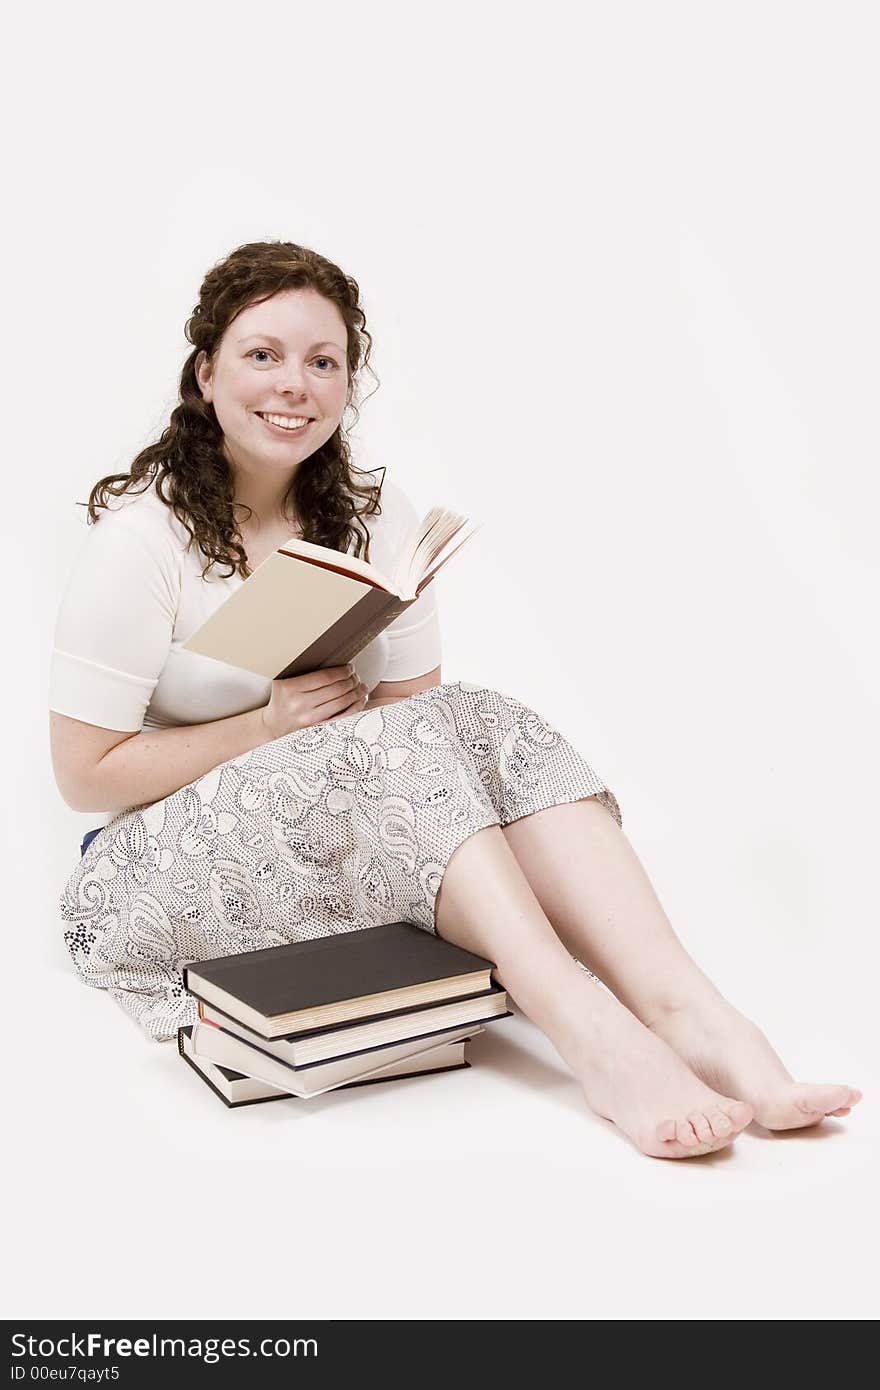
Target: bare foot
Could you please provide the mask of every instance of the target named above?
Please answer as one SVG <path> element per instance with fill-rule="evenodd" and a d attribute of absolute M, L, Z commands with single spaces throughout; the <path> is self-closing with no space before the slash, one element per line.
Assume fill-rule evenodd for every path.
<path fill-rule="evenodd" d="M 845 1115 L 861 1098 L 861 1091 L 843 1084 L 798 1083 L 793 1079 L 761 1030 L 719 995 L 686 1006 L 664 1010 L 646 1026 L 666 1042 L 704 1082 L 748 1102 L 758 1123 L 771 1130 L 806 1127 L 820 1123 L 825 1117 Z"/>
<path fill-rule="evenodd" d="M 663 1158 L 686 1158 L 700 1155 L 727 1146 L 754 1116 L 750 1105 L 710 1087 L 694 1074 L 669 1045 L 645 1027 L 615 998 L 598 992 L 589 1025 L 569 1060 L 577 1073 L 591 1109 L 614 1123 L 648 1156 Z"/>

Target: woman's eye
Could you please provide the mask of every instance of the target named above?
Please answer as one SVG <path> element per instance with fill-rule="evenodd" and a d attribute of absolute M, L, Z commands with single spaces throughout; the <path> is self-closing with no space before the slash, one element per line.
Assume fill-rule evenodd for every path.
<path fill-rule="evenodd" d="M 324 372 L 331 368 L 336 368 L 338 365 L 335 360 L 324 356 L 322 356 L 314 360 L 319 364 L 324 363 L 328 365 L 320 369 Z M 255 359 L 259 356 L 263 359 L 271 356 L 268 350 L 262 349 L 253 349 L 246 355 Z"/>

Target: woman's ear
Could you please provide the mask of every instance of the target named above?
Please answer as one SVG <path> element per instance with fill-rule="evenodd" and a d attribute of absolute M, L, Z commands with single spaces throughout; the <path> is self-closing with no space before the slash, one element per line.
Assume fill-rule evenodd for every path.
<path fill-rule="evenodd" d="M 209 404 L 212 400 L 211 372 L 208 364 L 206 351 L 201 350 L 196 358 L 195 369 L 196 378 L 204 400 Z"/>

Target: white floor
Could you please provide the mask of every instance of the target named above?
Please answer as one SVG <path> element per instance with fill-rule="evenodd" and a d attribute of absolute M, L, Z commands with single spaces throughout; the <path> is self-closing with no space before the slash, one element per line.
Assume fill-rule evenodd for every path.
<path fill-rule="evenodd" d="M 110 998 L 81 984 L 64 949 L 58 899 L 90 820 L 63 806 L 47 765 L 35 777 L 31 750 L 45 740 L 42 710 L 35 707 L 19 794 L 7 797 L 6 1021 L 10 1025 L 5 1192 L 14 1196 L 3 1233 L 11 1279 L 4 1303 L 9 1317 L 220 1317 L 642 1319 L 843 1319 L 876 1317 L 878 1112 L 877 748 L 872 686 L 849 685 L 845 717 L 826 718 L 819 683 L 806 684 L 804 708 L 771 683 L 759 695 L 790 710 L 786 718 L 725 713 L 705 735 L 672 693 L 661 716 L 634 683 L 623 681 L 608 695 L 627 758 L 583 734 L 623 807 L 624 827 L 683 942 L 728 998 L 763 1027 L 795 1077 L 855 1084 L 865 1095 L 850 1116 L 786 1136 L 749 1131 L 718 1155 L 678 1161 L 650 1160 L 587 1108 L 578 1084 L 544 1036 L 522 1015 L 500 1021 L 471 1045 L 472 1069 L 229 1112 L 179 1059 L 174 1045 L 152 1043 Z M 560 709 L 549 695 L 532 700 L 564 729 L 576 727 L 576 709 Z"/>
<path fill-rule="evenodd" d="M 723 1154 L 668 1163 L 642 1157 L 609 1122 L 592 1117 L 571 1074 L 530 1021 L 517 1012 L 471 1044 L 472 1069 L 229 1112 L 193 1075 L 170 1044 L 150 1043 L 108 997 L 79 983 L 61 951 L 34 940 L 41 980 L 37 1026 L 31 1029 L 22 991 L 10 991 L 21 1069 L 10 1068 L 7 1119 L 13 1120 L 5 1240 L 12 1277 L 5 1297 L 6 1317 L 267 1317 L 492 1319 L 838 1319 L 876 1316 L 877 1077 L 866 1063 L 873 1050 L 872 982 L 836 979 L 838 967 L 807 948 L 788 987 L 777 988 L 785 964 L 780 946 L 762 949 L 762 976 L 743 972 L 748 1006 L 803 1078 L 846 1080 L 866 1092 L 851 1116 L 799 1134 L 771 1135 L 752 1126 Z"/>

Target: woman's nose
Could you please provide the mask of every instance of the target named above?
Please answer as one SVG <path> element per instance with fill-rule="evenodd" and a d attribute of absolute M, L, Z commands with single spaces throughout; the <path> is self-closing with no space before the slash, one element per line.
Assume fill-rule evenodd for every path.
<path fill-rule="evenodd" d="M 295 363 L 289 363 L 282 370 L 278 384 L 280 389 L 298 396 L 305 394 L 305 368 Z"/>

